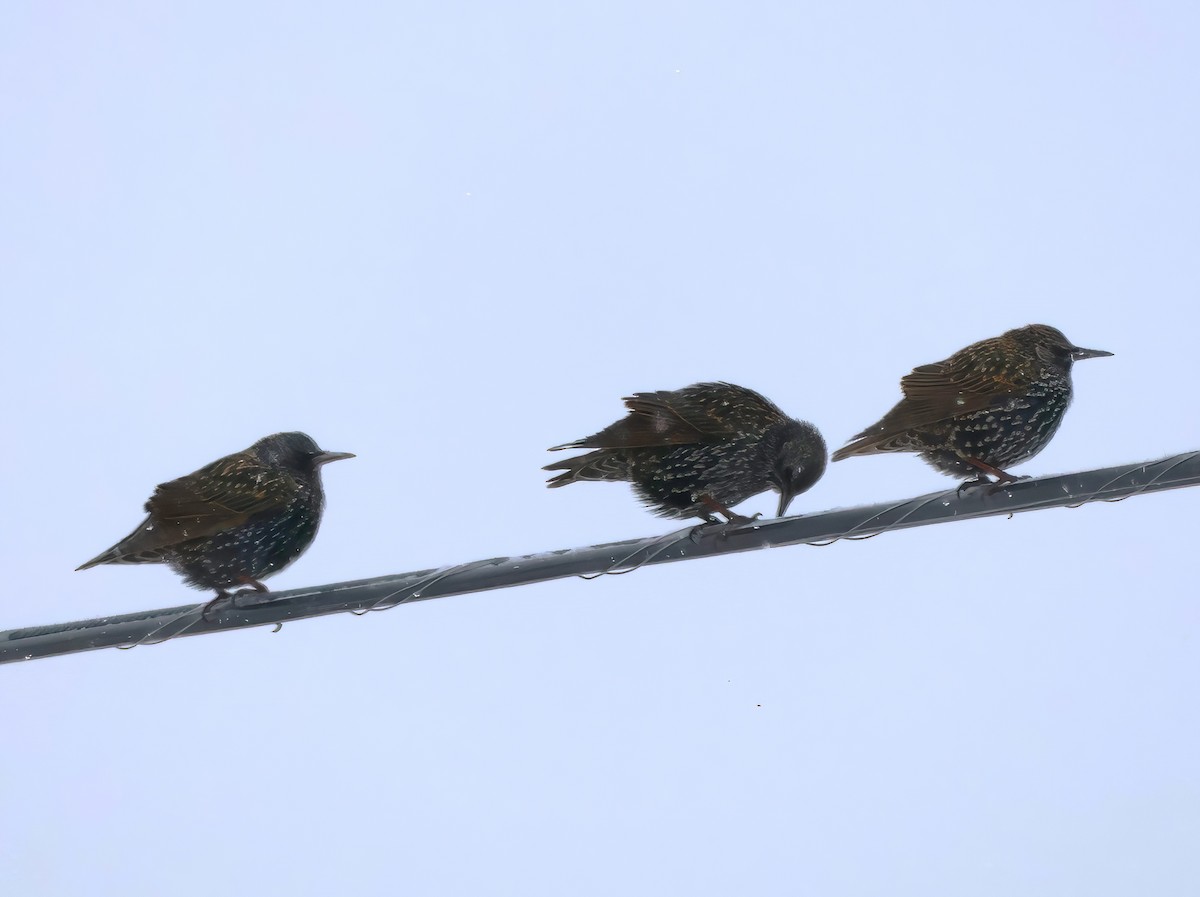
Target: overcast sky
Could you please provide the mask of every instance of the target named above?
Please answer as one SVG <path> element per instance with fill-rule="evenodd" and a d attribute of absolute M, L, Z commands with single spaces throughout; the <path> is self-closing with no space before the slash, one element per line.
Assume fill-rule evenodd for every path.
<path fill-rule="evenodd" d="M 1076 400 L 1051 447 L 1015 472 L 1038 475 L 1148 459 L 1200 447 L 1196 370 L 1200 273 L 1200 9 L 1194 3 L 341 3 L 18 3 L 0 28 L 0 293 L 4 298 L 5 555 L 8 578 L 0 629 L 208 600 L 158 566 L 72 570 L 132 529 L 153 487 L 278 430 L 298 429 L 357 459 L 325 468 L 328 512 L 312 550 L 270 585 L 290 588 L 670 531 L 620 484 L 544 489 L 545 447 L 590 434 L 621 415 L 620 396 L 718 378 L 748 385 L 819 426 L 834 449 L 893 405 L 902 373 L 1013 326 L 1042 321 L 1115 356 L 1076 367 Z M 349 615 L 2 667 L 0 858 L 7 893 L 40 895 L 865 895 L 1190 895 L 1200 892 L 1200 751 L 1195 489 L 1132 500 L 916 530 L 821 549 L 794 547 L 422 603 L 360 618 Z M 910 455 L 835 463 L 792 513 L 914 496 L 955 485 Z M 739 509 L 770 512 L 776 499 L 764 494 Z"/>

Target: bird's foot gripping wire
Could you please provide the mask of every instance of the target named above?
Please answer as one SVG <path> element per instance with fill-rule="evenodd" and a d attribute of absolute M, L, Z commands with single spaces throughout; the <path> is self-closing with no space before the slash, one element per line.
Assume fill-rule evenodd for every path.
<path fill-rule="evenodd" d="M 702 494 L 697 499 L 699 503 L 705 510 L 700 513 L 705 522 L 693 530 L 693 542 L 704 527 L 715 525 L 744 525 L 749 524 L 761 517 L 761 512 L 749 517 L 737 513 L 713 499 L 710 495 Z M 725 517 L 725 521 L 721 521 L 716 515 L 720 514 Z"/>
<path fill-rule="evenodd" d="M 738 526 L 750 524 L 762 517 L 762 513 L 760 512 L 751 516 L 747 516 L 736 514 L 731 515 L 728 521 L 729 524 L 738 525 Z"/>
<path fill-rule="evenodd" d="M 961 497 L 964 493 L 981 486 L 986 488 L 986 495 L 993 495 L 1010 485 L 1031 478 L 1025 475 L 1015 475 L 973 457 L 969 457 L 964 460 L 979 472 L 974 477 L 965 481 L 958 487 L 957 494 Z"/>
<path fill-rule="evenodd" d="M 956 489 L 956 495 L 961 498 L 965 495 L 981 487 L 994 487 L 994 483 L 984 475 L 980 474 L 962 482 Z"/>
<path fill-rule="evenodd" d="M 252 579 L 246 579 L 241 582 L 249 588 L 243 588 L 231 593 L 223 589 L 219 590 L 217 596 L 204 605 L 200 616 L 207 622 L 212 622 L 211 614 L 214 609 L 227 603 L 229 607 L 235 608 L 245 606 L 239 599 L 243 596 L 258 595 L 269 592 L 268 587 L 259 581 Z"/>
<path fill-rule="evenodd" d="M 705 515 L 704 522 L 690 529 L 688 536 L 691 542 L 698 544 L 704 536 L 712 534 L 726 539 L 731 532 L 737 531 L 741 527 L 751 524 L 762 517 L 761 512 L 748 517 L 736 514 L 729 514 L 729 519 L 724 521 L 714 516 Z"/>
<path fill-rule="evenodd" d="M 698 502 L 706 510 L 701 514 L 707 523 L 720 523 L 715 515 L 719 514 L 725 517 L 727 523 L 736 523 L 741 524 L 748 523 L 761 516 L 761 514 L 757 514 L 752 517 L 747 517 L 737 514 L 708 495 L 704 494 L 698 497 Z"/>

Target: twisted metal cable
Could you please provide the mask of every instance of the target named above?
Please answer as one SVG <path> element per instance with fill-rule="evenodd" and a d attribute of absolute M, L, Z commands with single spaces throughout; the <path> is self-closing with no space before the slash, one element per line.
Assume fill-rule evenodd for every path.
<path fill-rule="evenodd" d="M 910 499 L 796 517 L 696 526 L 649 538 L 513 557 L 493 558 L 403 574 L 280 592 L 237 594 L 205 616 L 203 603 L 83 621 L 0 632 L 0 664 L 108 647 L 128 647 L 157 644 L 179 637 L 261 625 L 280 626 L 287 621 L 347 611 L 363 614 L 412 602 L 574 576 L 587 578 L 628 573 L 647 565 L 794 544 L 825 546 L 841 540 L 860 540 L 898 529 L 1055 507 L 1078 507 L 1088 503 L 1121 501 L 1131 496 L 1200 484 L 1200 451 L 1192 451 L 1154 461 L 1021 481 L 1001 487 L 986 486 L 935 493 Z"/>

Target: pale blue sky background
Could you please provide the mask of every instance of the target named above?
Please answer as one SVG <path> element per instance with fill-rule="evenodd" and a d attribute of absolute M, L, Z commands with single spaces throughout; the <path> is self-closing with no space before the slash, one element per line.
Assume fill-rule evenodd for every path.
<path fill-rule="evenodd" d="M 892 405 L 901 373 L 1010 327 L 1041 320 L 1117 357 L 1078 366 L 1076 402 L 1053 445 L 1018 473 L 1056 473 L 1200 448 L 1195 381 L 1200 283 L 1200 11 L 1193 3 L 533 3 L 249 4 L 9 3 L 0 32 L 0 294 L 4 295 L 5 589 L 0 629 L 204 600 L 162 568 L 72 569 L 131 529 L 152 486 L 284 428 L 359 458 L 327 469 L 328 514 L 313 550 L 272 584 L 280 589 L 668 531 L 619 485 L 544 489 L 545 448 L 609 424 L 626 393 L 718 378 L 753 386 L 840 443 Z M 1193 895 L 1200 891 L 1200 746 L 1194 490 L 1116 503 L 925 529 L 821 549 L 784 549 L 420 604 L 358 619 L 348 616 L 0 668 L 7 733 L 0 743 L 0 867 L 11 894 L 816 895 Z M 838 463 L 792 510 L 809 512 L 953 487 L 914 458 L 901 456 Z"/>

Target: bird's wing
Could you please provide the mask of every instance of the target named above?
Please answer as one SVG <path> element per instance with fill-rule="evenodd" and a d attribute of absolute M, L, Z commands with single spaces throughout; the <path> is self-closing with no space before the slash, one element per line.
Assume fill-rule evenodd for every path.
<path fill-rule="evenodd" d="M 107 552 L 87 564 L 113 562 L 154 562 L 161 550 L 191 540 L 210 536 L 243 523 L 256 514 L 285 506 L 293 500 L 300 487 L 296 479 L 284 471 L 266 466 L 251 455 L 241 453 L 223 458 L 191 474 L 159 485 L 145 505 L 150 517 L 141 526 Z"/>
<path fill-rule="evenodd" d="M 772 403 L 754 391 L 728 383 L 704 383 L 678 390 L 636 393 L 623 400 L 630 412 L 625 417 L 590 437 L 557 448 L 643 448 L 721 442 L 749 427 L 762 430 L 764 420 L 784 419 L 783 413 Z"/>
<path fill-rule="evenodd" d="M 907 431 L 981 411 L 1001 407 L 1011 398 L 1026 393 L 1031 385 L 1029 376 L 1013 369 L 1006 346 L 998 338 L 983 341 L 943 361 L 918 367 L 900 380 L 904 397 L 884 418 L 862 432 L 834 455 L 834 461 L 855 454 L 866 453 Z"/>
<path fill-rule="evenodd" d="M 297 479 L 285 471 L 265 465 L 251 455 L 239 453 L 218 460 L 193 474 L 159 485 L 145 506 L 155 520 L 185 526 L 188 532 L 187 538 L 205 537 L 243 523 L 255 514 L 285 507 L 294 499 L 301 487 Z"/>

